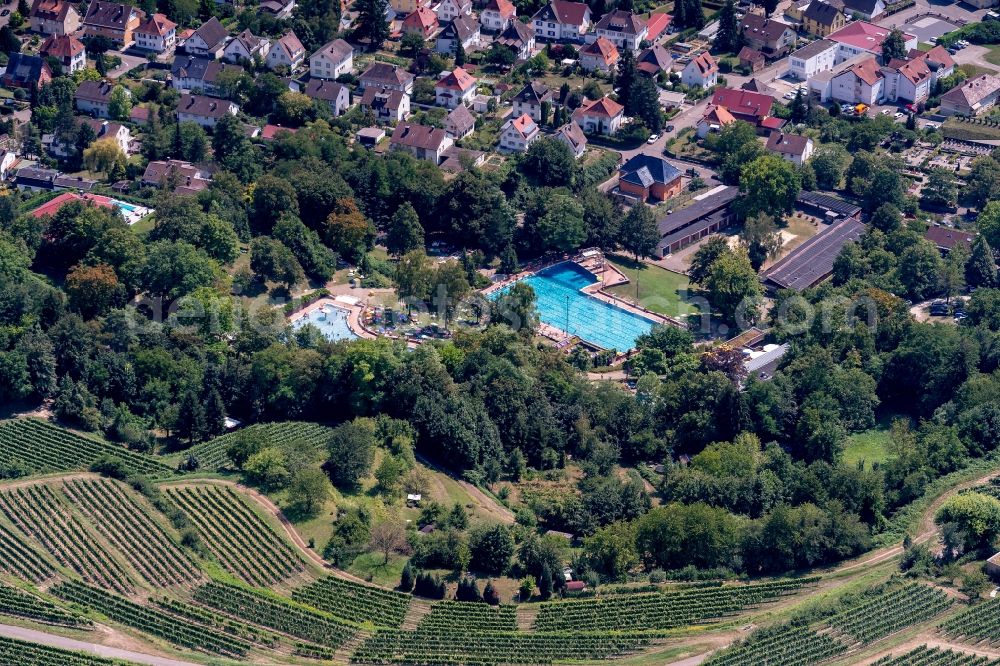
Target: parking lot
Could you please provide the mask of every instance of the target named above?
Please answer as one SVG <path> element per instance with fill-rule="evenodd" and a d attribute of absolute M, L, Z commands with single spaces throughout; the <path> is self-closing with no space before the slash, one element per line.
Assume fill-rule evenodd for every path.
<path fill-rule="evenodd" d="M 919 43 L 934 43 L 933 41 L 945 34 L 958 28 L 960 25 L 932 16 L 925 16 L 925 17 L 914 19 L 904 24 L 901 29 L 905 32 L 916 36 Z"/>

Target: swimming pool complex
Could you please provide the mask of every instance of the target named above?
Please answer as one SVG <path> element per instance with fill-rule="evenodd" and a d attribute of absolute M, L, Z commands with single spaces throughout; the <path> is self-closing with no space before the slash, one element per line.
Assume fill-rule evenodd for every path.
<path fill-rule="evenodd" d="M 311 324 L 319 329 L 326 338 L 332 341 L 357 339 L 359 336 L 352 331 L 348 324 L 348 310 L 327 303 L 321 307 L 306 314 L 292 322 L 292 328 L 298 329 L 307 324 Z"/>
<path fill-rule="evenodd" d="M 590 272 L 573 262 L 567 261 L 549 267 L 524 279 L 535 291 L 539 317 L 542 322 L 576 336 L 585 341 L 606 349 L 625 351 L 634 348 L 636 339 L 651 330 L 654 324 L 652 320 L 598 299 L 581 291 L 584 287 L 597 282 L 597 278 Z M 505 286 L 496 296 L 510 288 Z"/>

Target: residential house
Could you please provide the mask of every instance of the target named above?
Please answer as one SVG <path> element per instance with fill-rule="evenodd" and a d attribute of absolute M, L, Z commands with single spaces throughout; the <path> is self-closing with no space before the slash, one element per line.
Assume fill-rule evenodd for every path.
<path fill-rule="evenodd" d="M 310 79 L 303 91 L 304 94 L 313 99 L 322 101 L 328 104 L 334 116 L 341 116 L 350 106 L 350 92 L 348 86 L 323 79 Z"/>
<path fill-rule="evenodd" d="M 527 113 L 507 121 L 501 129 L 499 149 L 505 152 L 526 152 L 529 147 L 540 135 L 540 129 L 537 123 Z"/>
<path fill-rule="evenodd" d="M 435 99 L 436 105 L 451 109 L 460 104 L 469 105 L 476 92 L 477 79 L 460 67 L 453 70 L 443 75 L 435 84 Z"/>
<path fill-rule="evenodd" d="M 462 105 L 457 105 L 447 116 L 445 120 L 445 130 L 449 137 L 457 141 L 469 135 L 474 131 L 476 122 L 475 118 L 466 106 Z"/>
<path fill-rule="evenodd" d="M 940 112 L 945 115 L 958 115 L 972 117 L 977 116 L 996 104 L 1000 91 L 1000 76 L 992 74 L 983 74 L 972 79 L 966 81 L 943 94 L 940 98 L 941 103 Z"/>
<path fill-rule="evenodd" d="M 599 71 L 607 73 L 613 70 L 620 58 L 617 46 L 601 35 L 593 42 L 579 49 L 579 61 L 582 68 L 587 71 Z"/>
<path fill-rule="evenodd" d="M 290 18 L 296 6 L 295 0 L 264 0 L 259 4 L 258 9 L 263 13 L 269 15 L 277 19 L 283 19 Z"/>
<path fill-rule="evenodd" d="M 408 118 L 410 111 L 410 95 L 398 90 L 389 90 L 373 87 L 366 87 L 360 102 L 361 107 L 371 110 L 377 121 L 385 123 L 397 123 Z"/>
<path fill-rule="evenodd" d="M 323 46 L 310 56 L 309 61 L 310 77 L 319 78 L 334 80 L 345 74 L 353 73 L 353 47 L 342 39 L 336 39 Z"/>
<path fill-rule="evenodd" d="M 545 85 L 536 81 L 531 81 L 512 99 L 513 117 L 519 117 L 526 114 L 538 123 L 542 122 L 542 104 L 548 103 L 551 108 L 554 96 L 551 90 Z"/>
<path fill-rule="evenodd" d="M 681 78 L 684 85 L 706 89 L 710 88 L 717 85 L 719 69 L 717 64 L 713 57 L 706 51 L 691 58 L 690 62 L 685 66 L 681 73 Z"/>
<path fill-rule="evenodd" d="M 882 70 L 885 81 L 883 88 L 883 100 L 888 101 L 903 101 L 915 104 L 922 103 L 930 96 L 933 79 L 933 74 L 927 62 L 923 59 L 899 60 L 893 58 Z"/>
<path fill-rule="evenodd" d="M 54 189 L 54 185 L 55 179 L 61 175 L 60 171 L 35 167 L 25 167 L 18 170 L 15 175 L 14 183 L 17 189 L 35 192 L 40 191 L 49 191 Z"/>
<path fill-rule="evenodd" d="M 404 16 L 413 13 L 418 7 L 425 6 L 429 4 L 428 0 L 390 0 L 390 7 L 397 16 Z"/>
<path fill-rule="evenodd" d="M 667 33 L 668 29 L 672 22 L 673 16 L 662 12 L 651 13 L 647 21 L 647 33 L 646 40 L 651 43 L 655 43 L 663 35 Z"/>
<path fill-rule="evenodd" d="M 877 17 L 881 16 L 885 11 L 886 7 L 884 0 L 842 0 L 844 12 L 848 15 L 868 20 L 872 20 Z"/>
<path fill-rule="evenodd" d="M 818 73 L 826 71 L 832 71 L 837 61 L 838 43 L 829 40 L 821 39 L 813 42 L 793 52 L 789 57 L 789 65 L 788 72 L 793 78 L 804 81 L 811 79 Z"/>
<path fill-rule="evenodd" d="M 438 19 L 434 12 L 426 7 L 421 6 L 405 17 L 401 24 L 401 30 L 403 34 L 416 34 L 421 36 L 425 40 L 430 38 L 439 28 Z"/>
<path fill-rule="evenodd" d="M 124 154 L 128 155 L 131 151 L 133 137 L 128 127 L 122 123 L 91 118 L 86 118 L 81 121 L 87 124 L 94 130 L 97 140 L 112 138 Z"/>
<path fill-rule="evenodd" d="M 556 139 L 561 141 L 567 145 L 577 159 L 583 156 L 586 151 L 587 139 L 583 131 L 575 121 L 571 121 L 557 129 L 554 135 Z"/>
<path fill-rule="evenodd" d="M 178 194 L 193 194 L 208 188 L 211 182 L 211 174 L 187 162 L 177 160 L 149 161 L 141 180 L 142 185 L 149 187 L 162 187 L 172 184 L 174 187 L 173 191 Z"/>
<path fill-rule="evenodd" d="M 657 44 L 650 47 L 640 52 L 636 60 L 636 65 L 638 72 L 642 75 L 652 77 L 656 77 L 662 72 L 668 73 L 672 70 L 673 64 L 673 59 L 665 48 Z"/>
<path fill-rule="evenodd" d="M 67 35 L 75 32 L 80 28 L 81 22 L 80 16 L 72 4 L 65 0 L 34 0 L 29 13 L 29 19 L 31 30 L 44 35 Z"/>
<path fill-rule="evenodd" d="M 763 69 L 766 63 L 764 54 L 759 51 L 755 50 L 748 46 L 743 46 L 738 55 L 738 59 L 740 67 L 745 68 L 750 71 L 755 73 Z"/>
<path fill-rule="evenodd" d="M 359 76 L 359 86 L 363 89 L 374 88 L 388 90 L 396 90 L 412 96 L 414 76 L 401 67 L 381 62 L 374 62 Z"/>
<path fill-rule="evenodd" d="M 102 118 L 109 117 L 109 107 L 112 93 L 116 85 L 105 81 L 81 81 L 74 95 L 75 106 L 79 112 Z M 127 88 L 122 87 L 126 94 L 130 94 Z"/>
<path fill-rule="evenodd" d="M 514 53 L 517 60 L 526 60 L 531 57 L 535 46 L 535 32 L 532 28 L 525 24 L 515 20 L 510 22 L 506 29 L 494 40 L 494 44 L 502 45 L 511 49 Z"/>
<path fill-rule="evenodd" d="M 83 29 L 85 37 L 94 37 L 103 36 L 119 46 L 130 47 L 134 41 L 134 32 L 142 23 L 145 16 L 144 12 L 128 5 L 98 0 L 94 0 L 89 6 L 87 13 L 83 21 Z"/>
<path fill-rule="evenodd" d="M 710 103 L 696 126 L 696 134 L 699 139 L 703 139 L 710 133 L 719 132 L 726 126 L 736 121 L 736 119 L 725 107 Z"/>
<path fill-rule="evenodd" d="M 766 146 L 766 150 L 797 166 L 801 166 L 811 157 L 814 147 L 812 139 L 806 136 L 789 134 L 778 131 L 770 133 Z"/>
<path fill-rule="evenodd" d="M 642 42 L 648 37 L 648 27 L 645 20 L 629 11 L 616 9 L 605 14 L 595 25 L 595 30 L 598 36 L 607 39 L 621 49 L 638 50 Z"/>
<path fill-rule="evenodd" d="M 682 186 L 682 172 L 661 157 L 639 153 L 619 167 L 619 181 L 618 188 L 621 193 L 644 202 L 648 200 L 665 201 L 681 192 Z"/>
<path fill-rule="evenodd" d="M 155 13 L 147 18 L 134 32 L 135 46 L 141 49 L 157 53 L 171 52 L 176 47 L 177 35 L 176 30 L 177 24 L 171 21 L 164 15 L 160 13 Z"/>
<path fill-rule="evenodd" d="M 624 107 L 606 96 L 596 101 L 585 101 L 573 114 L 573 119 L 585 133 L 594 134 L 613 135 L 619 130 L 624 120 Z"/>
<path fill-rule="evenodd" d="M 862 21 L 855 21 L 828 35 L 828 39 L 838 44 L 837 65 L 860 54 L 865 53 L 876 56 L 881 56 L 883 43 L 890 33 L 890 29 Z M 904 41 L 907 49 L 915 49 L 917 45 L 917 37 L 904 32 Z"/>
<path fill-rule="evenodd" d="M 884 76 L 880 67 L 874 57 L 866 57 L 852 64 L 832 78 L 831 98 L 842 103 L 854 104 L 863 103 L 870 106 L 876 104 L 883 98 Z"/>
<path fill-rule="evenodd" d="M 948 254 L 956 245 L 961 245 L 967 253 L 971 251 L 976 235 L 972 233 L 962 231 L 947 227 L 933 225 L 928 228 L 924 234 L 924 238 L 934 244 L 942 254 Z"/>
<path fill-rule="evenodd" d="M 190 121 L 195 122 L 206 128 L 212 128 L 223 118 L 227 115 L 236 115 L 240 109 L 234 102 L 195 94 L 185 94 L 180 97 L 177 109 L 178 118 L 180 122 Z"/>
<path fill-rule="evenodd" d="M 448 23 L 438 35 L 436 43 L 436 52 L 444 54 L 451 54 L 455 52 L 460 44 L 464 50 L 469 50 L 479 45 L 481 36 L 480 25 L 475 19 L 465 16 L 461 16 Z"/>
<path fill-rule="evenodd" d="M 202 24 L 184 43 L 184 49 L 186 53 L 216 59 L 220 58 L 223 53 L 229 39 L 228 32 L 214 15 Z"/>
<path fill-rule="evenodd" d="M 452 146 L 454 142 L 447 134 L 445 130 L 411 123 L 400 122 L 396 126 L 390 140 L 390 149 L 407 152 L 419 159 L 424 159 L 439 165 L 446 150 Z"/>
<path fill-rule="evenodd" d="M 846 23 L 846 17 L 839 7 L 821 0 L 813 0 L 804 11 L 802 17 L 802 30 L 807 33 L 819 37 L 826 37 L 832 33 L 844 27 Z"/>
<path fill-rule="evenodd" d="M 38 53 L 44 57 L 54 58 L 59 61 L 65 74 L 74 72 L 86 68 L 86 53 L 84 44 L 74 37 L 69 35 L 50 35 L 42 44 Z"/>
<path fill-rule="evenodd" d="M 532 18 L 532 25 L 537 39 L 543 39 L 549 41 L 568 41 L 581 42 L 590 28 L 591 22 L 591 12 L 588 4 L 567 0 L 550 0 L 550 2 L 541 8 Z"/>
<path fill-rule="evenodd" d="M 234 37 L 226 46 L 223 52 L 223 59 L 229 62 L 235 63 L 248 62 L 253 63 L 258 58 L 262 63 L 266 59 L 270 46 L 270 40 L 264 37 L 255 36 L 250 30 L 244 30 Z"/>
<path fill-rule="evenodd" d="M 912 49 L 908 54 L 909 59 L 919 59 L 925 61 L 932 73 L 932 86 L 937 84 L 940 79 L 948 77 L 955 73 L 955 61 L 944 47 L 940 46 L 935 46 L 928 51 L 922 51 L 918 49 Z"/>
<path fill-rule="evenodd" d="M 767 19 L 759 15 L 747 13 L 743 18 L 740 27 L 742 31 L 746 45 L 772 59 L 782 58 L 790 52 L 796 43 L 796 32 L 791 26 L 773 19 Z"/>
<path fill-rule="evenodd" d="M 437 19 L 442 24 L 450 22 L 460 17 L 471 17 L 472 13 L 472 4 L 471 0 L 441 0 L 436 10 Z"/>
<path fill-rule="evenodd" d="M 297 69 L 305 62 L 306 52 L 300 40 L 293 31 L 289 31 L 275 42 L 268 51 L 267 66 L 271 71 L 283 66 L 292 72 Z"/>
<path fill-rule="evenodd" d="M 494 32 L 501 32 L 507 28 L 512 21 L 516 20 L 517 12 L 515 5 L 508 0 L 489 0 L 486 5 L 480 12 L 479 18 L 482 28 Z"/>
<path fill-rule="evenodd" d="M 197 91 L 205 95 L 220 96 L 224 92 L 221 88 L 220 76 L 227 72 L 235 72 L 236 76 L 246 72 L 243 67 L 229 63 L 188 56 L 180 56 L 175 59 L 171 71 L 171 83 L 173 88 L 179 91 Z"/>
<path fill-rule="evenodd" d="M 764 121 L 768 118 L 773 107 L 774 98 L 769 95 L 740 89 L 722 88 L 714 92 L 711 104 L 718 107 L 724 107 L 735 119 L 747 122 L 758 128 L 765 127 Z"/>

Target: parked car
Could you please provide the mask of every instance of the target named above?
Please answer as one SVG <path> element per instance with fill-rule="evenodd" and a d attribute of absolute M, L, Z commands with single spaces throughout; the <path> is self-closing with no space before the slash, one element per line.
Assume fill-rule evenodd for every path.
<path fill-rule="evenodd" d="M 898 120 L 904 118 L 905 114 L 901 111 L 897 111 L 894 115 L 894 118 Z"/>
<path fill-rule="evenodd" d="M 647 140 L 647 144 L 653 144 L 660 138 L 659 134 L 651 134 Z"/>
<path fill-rule="evenodd" d="M 669 124 L 665 127 L 665 131 L 668 132 L 673 132 L 675 128 L 675 126 L 671 124 Z"/>
<path fill-rule="evenodd" d="M 947 304 L 942 301 L 936 301 L 931 304 L 929 308 L 929 312 L 930 316 L 948 316 L 949 312 L 949 308 Z"/>

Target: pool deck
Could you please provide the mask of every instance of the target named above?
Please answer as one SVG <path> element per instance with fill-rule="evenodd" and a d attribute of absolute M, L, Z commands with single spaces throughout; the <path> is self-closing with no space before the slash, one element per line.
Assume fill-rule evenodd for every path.
<path fill-rule="evenodd" d="M 361 303 L 353 305 L 339 301 L 332 297 L 324 297 L 293 313 L 288 319 L 290 323 L 296 321 L 325 306 L 332 306 L 348 312 L 348 328 L 360 338 L 371 339 L 378 337 L 375 333 L 368 331 L 361 323 L 361 317 L 364 307 Z"/>

